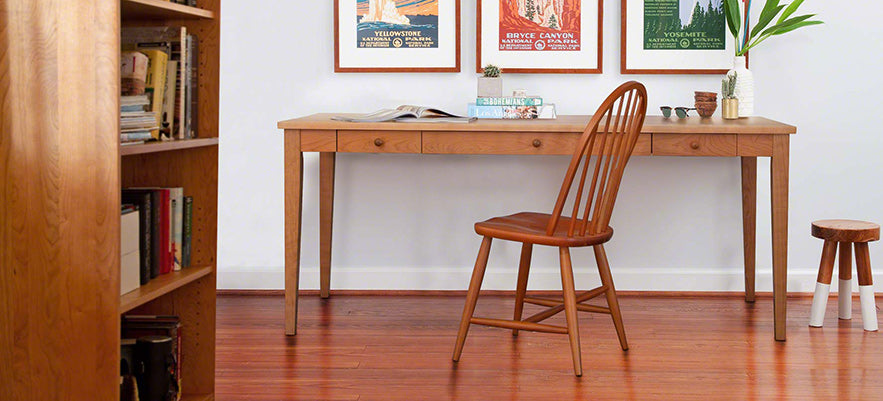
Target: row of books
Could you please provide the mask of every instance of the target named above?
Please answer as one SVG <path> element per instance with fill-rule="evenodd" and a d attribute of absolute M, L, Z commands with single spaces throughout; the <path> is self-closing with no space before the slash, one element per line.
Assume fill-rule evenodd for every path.
<path fill-rule="evenodd" d="M 557 118 L 557 113 L 554 104 L 544 103 L 542 98 L 537 96 L 529 96 L 527 97 L 478 97 L 474 103 L 469 103 L 467 107 L 467 113 L 468 117 L 483 119 L 553 119 Z"/>
<path fill-rule="evenodd" d="M 138 267 L 139 285 L 144 285 L 157 276 L 190 267 L 191 263 L 191 251 L 193 200 L 191 196 L 184 196 L 183 188 L 127 188 L 122 190 L 123 215 L 137 211 Z M 121 288 L 123 294 L 133 289 Z M 121 237 L 125 238 L 124 231 Z M 128 268 L 124 264 L 123 269 Z"/>
<path fill-rule="evenodd" d="M 162 401 L 179 399 L 181 393 L 182 329 L 179 317 L 172 315 L 124 315 L 121 320 L 121 358 L 120 362 L 121 382 L 121 400 Z"/>
<path fill-rule="evenodd" d="M 121 142 L 125 143 L 152 140 L 189 139 L 197 137 L 198 117 L 196 110 L 198 102 L 198 39 L 184 27 L 161 26 L 157 27 L 122 27 L 121 32 L 122 51 L 121 56 Z M 149 139 L 144 136 L 145 130 L 150 133 Z M 150 117 L 154 119 L 151 125 L 147 124 Z"/>

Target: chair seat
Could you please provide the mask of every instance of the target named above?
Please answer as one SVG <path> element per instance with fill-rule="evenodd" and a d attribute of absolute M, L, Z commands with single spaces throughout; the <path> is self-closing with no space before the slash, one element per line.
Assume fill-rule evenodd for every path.
<path fill-rule="evenodd" d="M 613 229 L 609 226 L 600 233 L 582 236 L 576 235 L 568 238 L 567 233 L 571 222 L 570 218 L 562 216 L 559 221 L 556 231 L 551 236 L 546 234 L 547 227 L 552 215 L 543 213 L 522 212 L 512 215 L 492 218 L 475 224 L 476 233 L 483 236 L 502 239 L 550 246 L 567 247 L 577 247 L 601 244 L 607 242 L 613 236 Z M 578 232 L 582 227 L 582 222 L 577 220 L 574 232 Z"/>
<path fill-rule="evenodd" d="M 814 237 L 829 241 L 859 243 L 876 241 L 880 239 L 880 225 L 871 222 L 852 220 L 844 220 L 820 220 L 812 222 L 812 234 Z"/>

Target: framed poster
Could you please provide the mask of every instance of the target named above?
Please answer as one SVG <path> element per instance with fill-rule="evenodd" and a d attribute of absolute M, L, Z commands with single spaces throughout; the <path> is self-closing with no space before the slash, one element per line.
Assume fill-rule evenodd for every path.
<path fill-rule="evenodd" d="M 622 0 L 621 45 L 621 74 L 723 74 L 733 67 L 735 40 L 728 31 L 723 7 L 723 0 Z"/>
<path fill-rule="evenodd" d="M 335 72 L 460 72 L 460 0 L 334 0 Z"/>
<path fill-rule="evenodd" d="M 493 64 L 502 68 L 505 73 L 602 73 L 602 34 L 603 0 L 477 0 L 477 53 L 476 72 L 481 72 L 484 65 Z"/>

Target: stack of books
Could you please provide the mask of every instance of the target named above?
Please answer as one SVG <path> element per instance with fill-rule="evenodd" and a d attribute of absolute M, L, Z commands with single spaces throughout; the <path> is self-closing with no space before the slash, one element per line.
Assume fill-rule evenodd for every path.
<path fill-rule="evenodd" d="M 156 112 L 151 111 L 147 111 L 150 102 L 147 94 L 137 95 L 121 96 L 120 109 L 121 107 L 121 122 L 120 126 L 121 132 L 121 144 L 125 145 L 139 143 L 152 139 L 151 131 L 158 129 Z"/>
<path fill-rule="evenodd" d="M 557 118 L 554 104 L 544 104 L 543 99 L 537 96 L 517 97 L 481 97 L 477 98 L 475 103 L 469 103 L 467 112 L 469 117 L 484 119 L 553 119 Z"/>
<path fill-rule="evenodd" d="M 194 112 L 198 103 L 198 39 L 188 32 L 186 27 L 161 27 L 123 27 L 121 31 L 122 57 L 123 95 L 141 95 L 133 92 L 139 89 L 136 70 L 138 57 L 142 54 L 147 64 L 142 93 L 147 96 L 148 104 L 141 112 L 150 112 L 154 118 L 154 126 L 150 128 L 150 138 L 140 138 L 144 135 L 140 132 L 138 138 L 157 140 L 188 139 L 196 137 L 198 113 Z M 175 1 L 186 5 L 187 1 Z"/>

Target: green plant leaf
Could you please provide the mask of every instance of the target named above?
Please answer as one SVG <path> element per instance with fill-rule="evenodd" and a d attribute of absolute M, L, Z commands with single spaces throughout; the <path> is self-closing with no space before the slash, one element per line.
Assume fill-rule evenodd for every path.
<path fill-rule="evenodd" d="M 803 27 L 807 26 L 823 24 L 823 21 L 803 21 L 781 29 L 776 32 L 775 35 L 780 35 L 797 29 Z"/>
<path fill-rule="evenodd" d="M 804 0 L 796 0 L 790 4 L 785 10 L 778 20 L 777 23 L 781 23 L 783 22 L 796 11 L 798 7 L 802 4 Z"/>
<path fill-rule="evenodd" d="M 768 35 L 778 35 L 780 30 L 786 28 L 790 27 L 790 26 L 804 21 L 816 15 L 814 14 L 808 14 L 810 15 L 805 15 L 788 19 L 783 22 L 775 24 L 761 33 L 761 36 Z"/>
<path fill-rule="evenodd" d="M 738 38 L 738 32 L 741 25 L 741 19 L 738 7 L 739 0 L 724 0 L 724 9 L 728 27 L 734 38 L 736 38 L 737 46 L 739 41 Z"/>
<path fill-rule="evenodd" d="M 781 11 L 786 5 L 778 5 L 778 0 L 772 0 L 767 2 L 759 18 L 756 26 L 752 29 L 749 41 L 753 38 L 765 28 L 769 25 L 769 24 Z M 773 4 L 772 8 L 769 4 Z"/>

